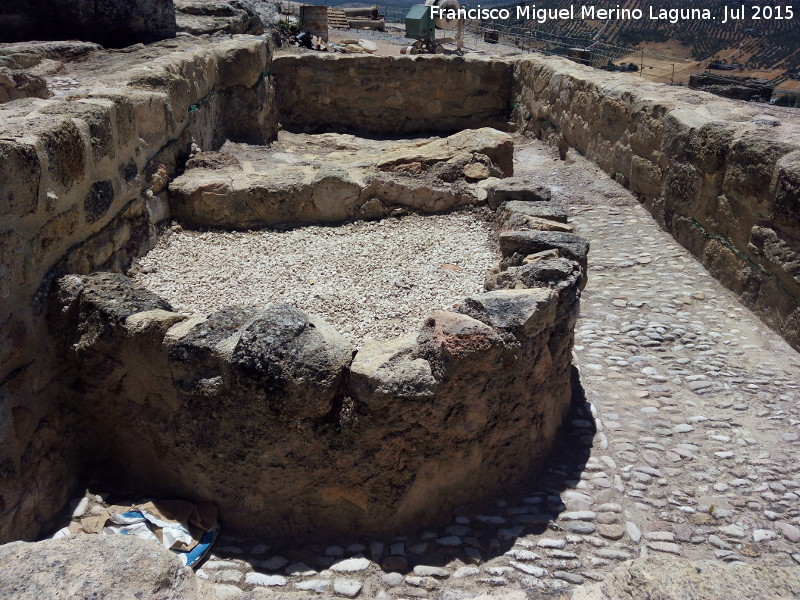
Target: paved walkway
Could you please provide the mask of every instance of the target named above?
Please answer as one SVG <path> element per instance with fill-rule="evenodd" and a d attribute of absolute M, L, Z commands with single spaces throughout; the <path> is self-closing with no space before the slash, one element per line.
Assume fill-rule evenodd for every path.
<path fill-rule="evenodd" d="M 788 565 L 800 562 L 799 394 L 800 356 L 756 318 L 659 227 L 630 194 L 577 154 L 563 162 L 539 142 L 524 142 L 517 151 L 517 174 L 551 187 L 568 208 L 579 233 L 591 240 L 589 281 L 583 297 L 575 350 L 585 394 L 595 416 L 576 415 L 560 462 L 554 463 L 544 482 L 523 495 L 499 499 L 484 515 L 464 514 L 444 529 L 348 546 L 267 548 L 224 541 L 199 574 L 220 584 L 219 593 L 241 598 L 239 587 L 256 598 L 344 597 L 460 599 L 491 593 L 493 597 L 524 598 L 523 590 L 561 590 L 567 598 L 572 587 L 600 579 L 621 561 L 649 553 L 664 552 L 697 559 Z"/>

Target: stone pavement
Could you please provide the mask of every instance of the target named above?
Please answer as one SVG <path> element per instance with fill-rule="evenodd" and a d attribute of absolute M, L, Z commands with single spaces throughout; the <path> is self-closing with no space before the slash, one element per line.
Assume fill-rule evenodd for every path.
<path fill-rule="evenodd" d="M 581 157 L 571 154 L 561 162 L 551 149 L 533 141 L 519 141 L 516 154 L 516 174 L 553 187 L 554 198 L 565 204 L 578 232 L 591 240 L 589 282 L 583 295 L 575 352 L 587 404 L 577 408 L 567 435 L 542 483 L 523 493 L 500 498 L 480 514 L 455 515 L 452 523 L 444 528 L 387 539 L 306 547 L 255 545 L 224 539 L 197 574 L 213 584 L 219 598 L 288 598 L 329 597 L 461 599 L 483 597 L 568 596 L 576 586 L 600 580 L 622 561 L 647 554 L 665 553 L 700 560 L 786 566 L 800 563 L 800 477 L 797 466 L 800 431 L 798 388 L 800 361 L 797 353 L 758 320 L 657 225 L 630 194 Z"/>

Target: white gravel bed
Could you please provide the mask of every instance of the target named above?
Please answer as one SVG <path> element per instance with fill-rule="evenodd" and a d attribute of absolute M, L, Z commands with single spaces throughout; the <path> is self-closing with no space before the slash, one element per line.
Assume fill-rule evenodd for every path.
<path fill-rule="evenodd" d="M 500 258 L 492 226 L 471 211 L 441 215 L 414 215 L 373 222 L 359 222 L 333 227 L 310 226 L 287 231 L 220 232 L 177 231 L 163 237 L 152 251 L 138 261 L 131 276 L 169 301 L 178 312 L 208 314 L 225 306 L 288 303 L 323 318 L 358 346 L 365 337 L 388 338 L 415 331 L 433 308 L 449 308 L 469 295 L 483 292 L 485 272 Z"/>

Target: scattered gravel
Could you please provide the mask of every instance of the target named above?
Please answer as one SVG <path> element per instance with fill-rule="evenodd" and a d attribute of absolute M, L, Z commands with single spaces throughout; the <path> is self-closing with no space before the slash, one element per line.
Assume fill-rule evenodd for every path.
<path fill-rule="evenodd" d="M 433 308 L 447 308 L 470 295 L 483 292 L 485 271 L 500 259 L 492 227 L 474 210 L 442 215 L 414 215 L 373 222 L 359 222 L 333 227 L 310 226 L 287 231 L 219 232 L 177 231 L 163 237 L 155 248 L 138 262 L 132 273 L 135 279 L 170 302 L 177 311 L 207 314 L 228 305 L 267 304 L 285 302 L 322 317 L 359 346 L 364 337 L 388 338 L 414 331 Z"/>

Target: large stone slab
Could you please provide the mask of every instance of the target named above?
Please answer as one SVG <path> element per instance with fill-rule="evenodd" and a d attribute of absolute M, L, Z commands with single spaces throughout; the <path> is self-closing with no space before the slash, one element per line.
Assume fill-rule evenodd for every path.
<path fill-rule="evenodd" d="M 487 202 L 491 208 L 496 208 L 504 202 L 516 201 L 517 202 L 549 202 L 552 197 L 552 191 L 548 188 L 518 177 L 488 182 L 485 188 L 487 195 Z"/>
<path fill-rule="evenodd" d="M 321 223 L 340 222 L 356 215 L 360 206 L 359 197 L 363 185 L 346 171 L 332 167 L 318 170 L 311 167 L 280 165 L 266 173 L 249 173 L 240 169 L 230 168 L 221 170 L 191 169 L 170 184 L 170 206 L 173 216 L 190 225 L 245 229 L 269 226 L 285 226 L 303 223 Z"/>
<path fill-rule="evenodd" d="M 105 600 L 127 600 L 134 598 L 145 600 L 198 600 L 198 580 L 191 569 L 182 565 L 178 556 L 156 543 L 128 536 L 78 535 L 33 543 L 13 542 L 0 546 L 0 596 L 6 600 L 17 600 L 69 598 L 101 598 Z"/>
<path fill-rule="evenodd" d="M 550 231 L 514 231 L 501 233 L 499 239 L 501 251 L 505 258 L 514 254 L 525 256 L 550 250 L 554 250 L 566 257 L 577 262 L 585 269 L 589 247 L 589 243 L 586 239 L 571 233 Z"/>
<path fill-rule="evenodd" d="M 257 151 L 246 147 L 234 146 L 222 153 L 202 153 L 188 161 L 186 172 L 169 184 L 171 214 L 189 225 L 241 229 L 341 222 L 346 220 L 385 217 L 399 207 L 429 212 L 440 212 L 479 202 L 477 181 L 485 177 L 510 175 L 513 171 L 513 139 L 509 134 L 490 128 L 482 128 L 433 139 L 358 143 L 352 135 L 320 134 L 319 147 L 309 147 L 305 153 L 276 150 Z"/>
<path fill-rule="evenodd" d="M 264 24 L 259 17 L 244 0 L 173 0 L 175 5 L 177 30 L 195 35 L 214 34 L 214 33 L 259 35 L 264 33 Z"/>
<path fill-rule="evenodd" d="M 485 128 L 465 130 L 442 139 L 416 145 L 405 144 L 398 149 L 383 156 L 376 165 L 379 170 L 388 170 L 404 164 L 417 163 L 428 166 L 441 162 L 450 161 L 476 154 L 487 155 L 502 171 L 504 177 L 513 176 L 513 155 L 514 147 L 512 135 L 490 128 Z"/>

